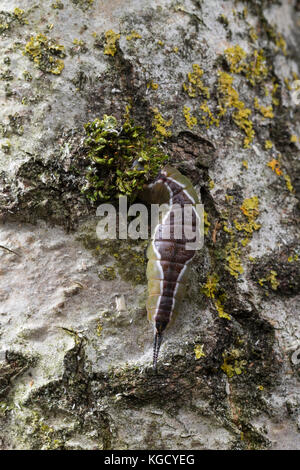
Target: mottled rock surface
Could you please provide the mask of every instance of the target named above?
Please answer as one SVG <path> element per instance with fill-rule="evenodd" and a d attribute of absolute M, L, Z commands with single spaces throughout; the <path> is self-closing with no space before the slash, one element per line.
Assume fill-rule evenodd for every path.
<path fill-rule="evenodd" d="M 299 449 L 300 413 L 299 375 L 300 353 L 299 292 L 299 199 L 300 99 L 299 84 L 300 10 L 298 1 L 254 1 L 87 0 L 11 1 L 0 1 L 0 221 L 0 448 L 12 449 Z M 157 135 L 172 164 L 191 178 L 203 201 L 206 214 L 204 246 L 193 262 L 189 289 L 179 317 L 167 334 L 161 350 L 158 375 L 151 370 L 152 330 L 146 319 L 145 241 L 99 241 L 96 236 L 96 207 L 80 192 L 84 183 L 84 123 L 111 114 L 121 121 L 128 115 L 150 135 Z"/>

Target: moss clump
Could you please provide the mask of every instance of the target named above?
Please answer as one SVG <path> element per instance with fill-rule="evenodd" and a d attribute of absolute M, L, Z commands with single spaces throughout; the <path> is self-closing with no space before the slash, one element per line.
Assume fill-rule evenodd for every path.
<path fill-rule="evenodd" d="M 104 54 L 113 56 L 116 54 L 117 50 L 117 42 L 120 37 L 120 34 L 116 33 L 113 30 L 109 30 L 105 32 L 105 37 Z"/>
<path fill-rule="evenodd" d="M 61 74 L 64 67 L 64 63 L 62 59 L 66 56 L 63 45 L 58 44 L 52 39 L 47 38 L 44 34 L 39 34 L 35 36 L 32 36 L 27 44 L 26 43 L 24 54 L 28 56 L 38 67 L 40 69 L 45 72 L 50 73 L 57 75 Z"/>
<path fill-rule="evenodd" d="M 104 115 L 103 119 L 97 118 L 85 125 L 86 137 L 84 143 L 87 157 L 90 163 L 85 176 L 87 182 L 83 189 L 86 196 L 92 201 L 115 199 L 120 195 L 126 195 L 133 199 L 148 179 L 154 177 L 167 157 L 159 147 L 157 139 L 153 138 L 147 138 L 143 129 L 132 122 L 127 120 L 122 124 L 113 116 Z"/>
<path fill-rule="evenodd" d="M 187 76 L 187 81 L 183 83 L 183 87 L 184 91 L 188 94 L 189 97 L 194 98 L 198 96 L 202 96 L 208 99 L 210 98 L 210 93 L 208 87 L 204 86 L 202 79 L 201 79 L 204 72 L 203 71 L 198 64 L 193 64 L 193 72 L 189 72 Z"/>

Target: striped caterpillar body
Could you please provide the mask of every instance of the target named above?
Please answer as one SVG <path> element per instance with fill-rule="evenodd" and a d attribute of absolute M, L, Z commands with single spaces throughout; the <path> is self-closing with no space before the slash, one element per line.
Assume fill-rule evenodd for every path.
<path fill-rule="evenodd" d="M 160 203 L 168 202 L 167 208 L 161 220 L 156 227 L 147 251 L 148 262 L 147 267 L 148 292 L 147 307 L 148 319 L 153 321 L 154 328 L 153 366 L 156 370 L 159 350 L 161 345 L 164 331 L 178 312 L 180 302 L 185 292 L 188 279 L 188 266 L 195 254 L 195 249 L 187 249 L 187 243 L 196 240 L 195 232 L 197 217 L 196 206 L 199 202 L 197 194 L 190 180 L 175 169 L 170 167 L 165 167 L 150 186 L 153 201 Z M 186 204 L 190 205 L 191 210 L 188 216 L 183 212 Z M 186 229 L 190 229 L 193 235 L 186 237 Z"/>

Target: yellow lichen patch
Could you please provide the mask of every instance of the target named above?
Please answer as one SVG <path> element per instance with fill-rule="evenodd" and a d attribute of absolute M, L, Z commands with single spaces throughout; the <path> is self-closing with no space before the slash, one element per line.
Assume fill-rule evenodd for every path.
<path fill-rule="evenodd" d="M 274 118 L 274 114 L 272 105 L 266 106 L 260 105 L 257 97 L 255 97 L 254 100 L 254 107 L 261 113 L 263 117 L 268 118 Z"/>
<path fill-rule="evenodd" d="M 209 231 L 209 226 L 210 228 L 211 224 L 208 219 L 208 214 L 205 210 L 204 212 L 204 234 L 207 235 Z"/>
<path fill-rule="evenodd" d="M 244 61 L 247 55 L 245 51 L 238 45 L 237 45 L 227 49 L 224 51 L 226 59 L 230 68 L 230 72 L 233 73 L 239 73 L 243 72 L 247 69 L 247 65 Z"/>
<path fill-rule="evenodd" d="M 195 355 L 195 359 L 198 360 L 202 357 L 205 357 L 206 356 L 203 350 L 203 345 L 197 344 L 196 343 L 194 350 Z"/>
<path fill-rule="evenodd" d="M 263 287 L 265 282 L 269 282 L 271 287 L 273 290 L 277 290 L 279 283 L 277 279 L 277 272 L 273 270 L 271 270 L 269 274 L 269 275 L 264 278 L 259 279 L 259 284 Z"/>
<path fill-rule="evenodd" d="M 257 32 L 254 27 L 250 27 L 249 30 L 249 36 L 252 42 L 254 42 L 258 39 L 258 35 Z"/>
<path fill-rule="evenodd" d="M 297 143 L 298 139 L 297 135 L 291 135 L 290 140 L 291 143 Z"/>
<path fill-rule="evenodd" d="M 109 30 L 105 32 L 105 39 L 104 54 L 113 56 L 115 55 L 117 51 L 117 47 L 116 44 L 119 38 L 120 38 L 120 34 L 117 33 L 112 30 Z"/>
<path fill-rule="evenodd" d="M 209 179 L 209 189 L 213 189 L 215 186 L 215 184 L 213 180 L 211 179 Z"/>
<path fill-rule="evenodd" d="M 239 110 L 234 113 L 233 114 L 233 119 L 236 125 L 245 132 L 246 136 L 244 140 L 244 147 L 248 149 L 253 140 L 255 133 L 253 129 L 253 125 L 252 120 L 248 119 L 250 115 L 251 117 L 252 112 L 249 108 L 245 108 L 245 104 L 243 102 L 239 102 L 240 106 L 241 106 Z"/>
<path fill-rule="evenodd" d="M 154 90 L 157 90 L 159 86 L 157 83 L 153 82 L 153 80 L 151 80 L 151 81 L 147 83 L 147 87 L 148 89 L 150 88 Z"/>
<path fill-rule="evenodd" d="M 248 161 L 247 160 L 243 160 L 242 163 L 243 167 L 247 169 L 248 169 Z"/>
<path fill-rule="evenodd" d="M 205 285 L 203 286 L 201 290 L 203 294 L 204 294 L 209 298 L 215 298 L 215 295 L 217 291 L 219 280 L 219 276 L 215 273 L 208 275 L 207 281 Z"/>
<path fill-rule="evenodd" d="M 139 33 L 133 30 L 130 34 L 126 36 L 126 40 L 129 41 L 133 40 L 134 39 L 141 39 L 142 37 Z"/>
<path fill-rule="evenodd" d="M 225 223 L 224 221 L 223 226 L 224 233 L 225 232 L 230 234 L 234 233 L 231 231 L 233 230 L 229 228 L 226 221 Z"/>
<path fill-rule="evenodd" d="M 227 320 L 231 320 L 231 318 L 229 314 L 225 312 L 224 307 L 222 304 L 222 296 L 221 296 L 217 299 L 216 299 L 214 303 L 215 303 L 216 311 L 217 309 L 220 318 L 226 318 Z"/>
<path fill-rule="evenodd" d="M 278 33 L 275 40 L 275 43 L 278 49 L 280 49 L 283 53 L 285 56 L 287 53 L 287 49 L 286 42 L 283 37 L 282 34 Z"/>
<path fill-rule="evenodd" d="M 100 337 L 103 329 L 103 327 L 100 322 L 100 320 L 97 324 L 96 331 L 97 336 Z"/>
<path fill-rule="evenodd" d="M 291 182 L 290 176 L 286 174 L 284 174 L 284 177 L 286 184 L 287 189 L 291 192 L 294 192 L 294 189 Z"/>
<path fill-rule="evenodd" d="M 249 118 L 252 113 L 250 109 L 246 107 L 244 102 L 240 101 L 239 94 L 232 85 L 233 81 L 233 77 L 229 74 L 225 72 L 219 72 L 218 87 L 219 92 L 221 96 L 219 100 L 219 106 L 220 110 L 219 113 L 220 117 L 226 114 L 227 110 L 230 108 L 235 108 L 236 110 L 232 116 L 235 123 L 246 135 L 244 142 L 244 147 L 248 148 L 250 144 L 253 140 L 255 133 L 253 129 L 253 123 Z"/>
<path fill-rule="evenodd" d="M 266 150 L 270 149 L 274 146 L 273 145 L 272 141 L 268 140 L 266 140 L 264 144 Z"/>
<path fill-rule="evenodd" d="M 201 118 L 201 123 L 205 125 L 208 129 L 211 125 L 215 125 L 218 127 L 220 122 L 219 119 L 214 117 L 208 105 L 206 100 L 201 104 L 200 109 L 204 114 Z"/>
<path fill-rule="evenodd" d="M 247 222 L 240 222 L 235 219 L 234 222 L 235 228 L 239 231 L 243 231 L 247 234 L 247 238 L 243 239 L 241 242 L 242 245 L 245 246 L 249 243 L 249 235 L 255 231 L 260 229 L 261 225 L 255 221 L 259 214 L 259 210 L 258 208 L 259 202 L 257 196 L 253 196 L 252 198 L 246 199 L 244 200 L 242 205 L 240 208 L 243 213 L 247 218 Z"/>
<path fill-rule="evenodd" d="M 272 96 L 272 102 L 274 106 L 278 106 L 279 104 L 279 99 L 275 96 L 279 87 L 279 83 L 277 83 L 276 84 L 275 79 L 273 79 L 273 83 L 272 94 L 271 92 Z"/>
<path fill-rule="evenodd" d="M 282 171 L 280 167 L 280 162 L 278 160 L 274 159 L 271 160 L 271 161 L 267 163 L 267 167 L 268 165 L 272 170 L 273 171 L 278 175 L 282 175 Z"/>
<path fill-rule="evenodd" d="M 224 352 L 223 355 L 224 360 L 222 365 L 221 368 L 229 378 L 232 378 L 236 373 L 236 375 L 240 375 L 243 371 L 247 363 L 247 361 L 246 360 L 242 360 L 242 354 L 240 350 L 236 349 L 233 349 L 229 352 Z"/>
<path fill-rule="evenodd" d="M 158 136 L 163 137 L 169 137 L 173 134 L 170 130 L 166 129 L 171 126 L 173 121 L 172 119 L 166 120 L 165 120 L 159 112 L 158 108 L 153 108 L 154 116 L 154 120 L 152 121 L 152 125 L 155 129 Z"/>
<path fill-rule="evenodd" d="M 259 212 L 258 207 L 259 203 L 258 198 L 257 196 L 253 196 L 252 198 L 246 199 L 244 200 L 242 205 L 241 208 L 242 211 L 246 217 L 253 219 L 254 219 L 258 216 Z"/>
<path fill-rule="evenodd" d="M 51 73 L 57 75 L 61 73 L 64 67 L 64 63 L 61 58 L 65 57 L 64 46 L 58 44 L 53 40 L 48 38 L 42 34 L 38 34 L 37 36 L 32 36 L 27 44 L 26 43 L 24 54 L 28 55 L 31 60 L 33 60 L 38 67 L 45 72 Z"/>
<path fill-rule="evenodd" d="M 183 82 L 183 88 L 186 93 L 192 98 L 194 98 L 198 96 L 202 96 L 208 99 L 210 98 L 210 95 L 208 87 L 204 86 L 203 82 L 201 78 L 202 77 L 204 72 L 198 64 L 193 64 L 193 72 L 189 72 L 187 76 L 187 82 Z"/>
<path fill-rule="evenodd" d="M 249 81 L 252 85 L 254 85 L 260 82 L 266 78 L 268 74 L 268 69 L 266 65 L 266 60 L 264 56 L 263 50 L 257 51 L 259 50 L 255 50 L 253 54 L 253 60 L 251 60 L 249 65 L 247 69 L 246 76 Z"/>
<path fill-rule="evenodd" d="M 193 127 L 197 125 L 197 119 L 196 117 L 191 115 L 191 108 L 187 106 L 184 106 L 183 111 L 184 116 L 186 121 L 187 126 L 191 129 L 193 129 Z"/>
<path fill-rule="evenodd" d="M 238 247 L 237 242 L 234 244 L 231 242 L 226 245 L 226 258 L 227 264 L 225 268 L 230 274 L 236 278 L 238 278 L 239 274 L 241 274 L 245 271 L 241 263 L 240 256 L 240 251 Z"/>
<path fill-rule="evenodd" d="M 244 50 L 238 45 L 226 49 L 224 52 L 225 57 L 230 69 L 230 73 L 244 74 L 248 80 L 253 86 L 260 82 L 266 78 L 268 73 L 268 69 L 266 65 L 266 60 L 264 56 L 263 50 L 254 50 L 253 55 L 249 57 Z"/>
<path fill-rule="evenodd" d="M 21 22 L 25 24 L 28 24 L 28 20 L 25 18 L 25 14 L 24 10 L 20 9 L 21 8 L 16 7 L 13 12 L 13 15 Z"/>

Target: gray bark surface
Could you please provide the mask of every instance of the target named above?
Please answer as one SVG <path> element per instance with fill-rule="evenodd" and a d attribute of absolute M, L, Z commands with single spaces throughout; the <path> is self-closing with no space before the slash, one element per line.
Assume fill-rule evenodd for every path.
<path fill-rule="evenodd" d="M 300 98 L 299 87 L 300 1 L 132 0 L 74 0 L 23 2 L 0 0 L 0 323 L 0 449 L 299 449 L 300 413 L 299 379 L 300 347 L 299 296 L 299 200 Z M 160 353 L 158 375 L 151 369 L 153 329 L 146 319 L 145 303 L 147 295 L 145 241 L 99 241 L 96 235 L 96 209 L 80 191 L 85 179 L 78 165 L 85 135 L 83 124 L 108 114 L 122 121 L 129 104 L 131 117 L 151 135 L 158 134 L 171 163 L 191 179 L 202 199 L 207 217 L 204 246 L 193 261 L 189 288 L 180 315 L 166 334 Z M 113 30 L 118 35 L 108 55 L 106 32 Z M 51 47 L 57 47 L 54 63 L 50 61 Z"/>

